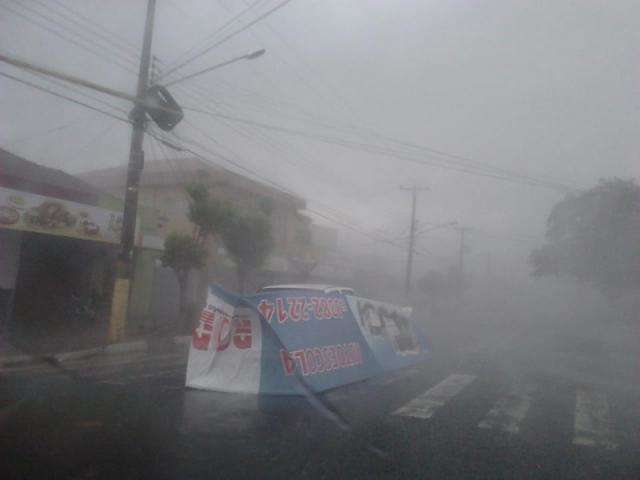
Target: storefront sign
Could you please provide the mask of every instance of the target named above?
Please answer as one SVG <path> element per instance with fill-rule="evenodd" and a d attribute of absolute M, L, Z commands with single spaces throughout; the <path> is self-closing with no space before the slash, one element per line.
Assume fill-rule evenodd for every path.
<path fill-rule="evenodd" d="M 6 188 L 0 187 L 0 227 L 4 228 L 99 241 L 115 243 L 119 243 L 122 224 L 122 212 L 115 211 L 84 204 Z"/>
<path fill-rule="evenodd" d="M 33 232 L 98 241 L 113 243 L 120 243 L 123 212 L 56 198 L 0 187 L 0 228 Z M 162 250 L 164 241 L 163 237 L 153 232 L 144 232 L 137 228 L 135 240 L 136 245 L 151 249 Z"/>

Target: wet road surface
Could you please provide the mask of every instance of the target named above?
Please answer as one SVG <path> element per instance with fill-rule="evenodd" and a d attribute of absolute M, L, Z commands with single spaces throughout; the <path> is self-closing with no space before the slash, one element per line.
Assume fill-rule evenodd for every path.
<path fill-rule="evenodd" d="M 159 352 L 123 354 L 65 362 L 64 367 L 78 377 L 43 365 L 3 369 L 0 385 L 0 451 L 3 456 L 1 478 L 501 478 L 640 479 L 640 394 L 634 385 L 606 385 L 572 381 L 535 368 L 519 368 L 504 351 L 480 351 L 464 355 L 436 356 L 427 364 L 324 393 L 323 398 L 350 422 L 352 431 L 344 431 L 318 413 L 305 399 L 292 397 L 265 397 L 197 391 L 183 388 L 186 352 L 176 349 Z"/>

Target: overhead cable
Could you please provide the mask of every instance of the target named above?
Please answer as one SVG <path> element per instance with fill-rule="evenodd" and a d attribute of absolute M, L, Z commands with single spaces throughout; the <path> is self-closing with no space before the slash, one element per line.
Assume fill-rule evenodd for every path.
<path fill-rule="evenodd" d="M 174 63 L 175 64 L 182 58 L 188 55 L 199 47 L 199 45 L 204 44 L 224 30 L 230 25 L 259 4 L 265 1 L 263 0 L 258 0 L 253 3 L 246 6 L 246 8 L 242 10 L 231 18 L 220 27 L 199 42 L 195 45 L 191 47 L 180 55 L 175 59 L 167 64 L 167 68 L 172 68 Z M 171 70 L 167 72 L 167 76 L 171 71 Z"/>
<path fill-rule="evenodd" d="M 292 0 L 284 0 L 274 7 L 247 24 L 225 36 L 203 51 L 195 55 L 180 63 L 176 66 L 170 69 L 161 76 L 161 78 L 165 78 L 177 70 L 183 67 L 200 57 L 244 31 L 251 27 L 260 21 L 274 13 L 288 4 Z"/>
<path fill-rule="evenodd" d="M 33 83 L 15 76 L 0 71 L 0 76 L 7 78 L 31 87 L 38 90 L 42 91 L 84 107 L 103 114 L 110 117 L 126 123 L 131 123 L 126 117 L 120 117 L 109 112 L 67 96 Z"/>

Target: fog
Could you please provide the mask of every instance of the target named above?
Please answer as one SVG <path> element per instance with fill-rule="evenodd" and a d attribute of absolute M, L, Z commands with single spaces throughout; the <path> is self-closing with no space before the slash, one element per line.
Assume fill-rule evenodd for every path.
<path fill-rule="evenodd" d="M 340 248 L 355 256 L 369 255 L 390 279 L 388 285 L 365 278 L 361 286 L 373 294 L 401 299 L 410 211 L 410 195 L 399 186 L 415 185 L 427 188 L 417 199 L 417 228 L 454 221 L 469 230 L 465 240 L 464 274 L 468 284 L 460 308 L 483 309 L 481 318 L 517 316 L 528 322 L 540 317 L 565 317 L 567 305 L 585 307 L 585 294 L 575 290 L 572 281 L 531 280 L 527 259 L 532 249 L 543 243 L 547 215 L 566 192 L 513 177 L 525 175 L 577 189 L 590 187 L 600 178 L 638 176 L 637 94 L 638 2 L 378 1 L 294 1 L 187 66 L 183 73 L 194 72 L 237 55 L 265 47 L 265 56 L 206 74 L 184 84 L 207 92 L 219 113 L 307 133 L 307 137 L 229 121 L 186 110 L 186 120 L 176 128 L 177 136 L 201 141 L 203 155 L 233 171 L 238 168 L 210 152 L 221 154 L 306 199 L 314 221 L 340 230 Z M 134 92 L 137 54 L 141 42 L 145 1 L 62 1 L 115 34 L 122 49 L 98 41 L 98 53 L 85 51 L 36 24 L 67 34 L 51 21 L 56 12 L 28 2 L 4 2 L 0 11 L 0 42 L 3 52 L 130 93 Z M 76 173 L 127 162 L 129 126 L 4 78 L 0 80 L 0 142 L 3 147 L 38 163 Z M 159 1 L 152 49 L 160 70 L 225 26 L 216 39 L 243 23 L 227 21 L 247 7 L 249 2 Z M 445 273 L 459 264 L 459 233 L 453 229 L 440 229 L 417 236 L 413 278 L 415 303 L 421 304 L 419 282 L 430 270 Z M 174 95 L 184 107 L 199 107 L 188 91 L 175 89 Z M 469 161 L 509 171 L 495 178 Z M 165 153 L 147 142 L 147 160 L 162 159 Z M 35 80 L 31 75 L 4 64 L 0 71 Z M 429 148 L 418 150 L 382 139 L 381 135 Z M 113 105 L 128 110 L 127 102 L 92 93 Z M 361 147 L 393 148 L 397 155 L 367 151 Z M 321 140 L 326 136 L 358 146 L 346 147 Z M 49 19 L 36 16 L 29 8 L 43 12 Z M 602 304 L 595 292 L 587 300 Z"/>
<path fill-rule="evenodd" d="M 63 476 L 77 478 L 211 478 L 213 472 L 226 478 L 634 478 L 640 478 L 640 369 L 640 175 L 638 122 L 640 65 L 640 2 L 633 0 L 350 0 L 157 0 L 152 47 L 151 83 L 167 87 L 185 114 L 173 131 L 163 132 L 148 103 L 135 98 L 148 0 L 0 0 L 0 53 L 120 92 L 111 96 L 78 81 L 56 80 L 0 59 L 0 152 L 12 169 L 43 173 L 43 181 L 0 171 L 0 307 L 0 447 L 13 459 L 11 478 Z M 142 137 L 145 162 L 169 165 L 155 175 L 181 181 L 150 183 L 152 169 L 143 170 L 139 204 L 158 210 L 119 217 L 121 191 L 94 171 L 129 164 L 133 123 Z M 7 153 L 80 177 L 50 188 L 46 173 Z M 249 178 L 261 186 L 218 169 L 205 171 L 189 156 Z"/>

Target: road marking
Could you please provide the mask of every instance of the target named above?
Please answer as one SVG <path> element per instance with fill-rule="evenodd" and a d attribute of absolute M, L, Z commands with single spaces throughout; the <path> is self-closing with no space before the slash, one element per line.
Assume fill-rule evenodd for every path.
<path fill-rule="evenodd" d="M 419 371 L 419 366 L 414 366 L 412 367 L 407 367 L 399 371 L 394 373 L 385 375 L 383 378 L 378 378 L 370 381 L 369 384 L 378 387 L 386 387 L 400 381 L 413 376 Z"/>
<path fill-rule="evenodd" d="M 393 415 L 407 416 L 425 419 L 431 418 L 437 409 L 443 406 L 452 398 L 462 391 L 465 387 L 476 379 L 476 376 L 463 374 L 452 374 L 438 384 L 393 412 Z"/>
<path fill-rule="evenodd" d="M 576 392 L 576 401 L 574 423 L 574 437 L 573 442 L 575 445 L 601 447 L 608 449 L 614 449 L 618 446 L 614 439 L 610 423 L 610 415 L 609 406 L 606 395 L 604 393 L 584 388 L 578 388 Z"/>
<path fill-rule="evenodd" d="M 529 385 L 515 385 L 510 393 L 500 399 L 477 426 L 486 429 L 494 429 L 515 434 L 519 433 L 520 429 L 520 425 L 526 416 L 531 404 L 531 396 L 532 387 Z"/>

